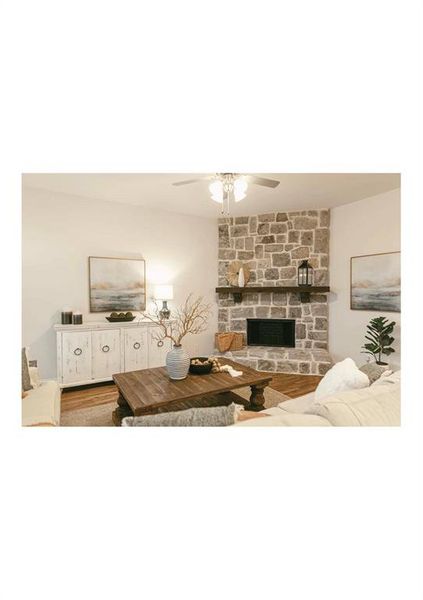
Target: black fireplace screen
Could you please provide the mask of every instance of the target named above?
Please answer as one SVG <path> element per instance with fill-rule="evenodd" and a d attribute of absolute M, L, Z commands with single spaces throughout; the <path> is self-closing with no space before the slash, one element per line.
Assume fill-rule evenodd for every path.
<path fill-rule="evenodd" d="M 295 319 L 247 319 L 247 345 L 271 346 L 288 347 L 295 347 Z"/>

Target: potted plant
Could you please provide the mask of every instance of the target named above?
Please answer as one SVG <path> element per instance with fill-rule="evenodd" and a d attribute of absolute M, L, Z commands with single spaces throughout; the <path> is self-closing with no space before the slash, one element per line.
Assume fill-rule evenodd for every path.
<path fill-rule="evenodd" d="M 382 355 L 388 356 L 396 351 L 391 346 L 395 338 L 390 335 L 393 331 L 395 325 L 395 321 L 389 322 L 387 318 L 383 317 L 376 317 L 371 320 L 367 327 L 367 333 L 364 337 L 369 341 L 362 346 L 363 352 L 371 355 L 375 358 L 376 364 L 385 366 L 389 363 L 382 361 Z"/>
<path fill-rule="evenodd" d="M 190 358 L 188 354 L 182 347 L 182 339 L 188 334 L 198 334 L 206 331 L 208 319 L 211 312 L 211 305 L 203 303 L 203 297 L 193 298 L 191 293 L 183 305 L 172 312 L 172 320 L 165 319 L 156 303 L 152 314 L 146 313 L 143 316 L 158 326 L 160 331 L 155 338 L 159 342 L 163 342 L 164 339 L 170 339 L 173 345 L 173 349 L 169 351 L 166 357 L 166 366 L 170 379 L 175 380 L 181 380 L 186 378 L 190 364 Z"/>

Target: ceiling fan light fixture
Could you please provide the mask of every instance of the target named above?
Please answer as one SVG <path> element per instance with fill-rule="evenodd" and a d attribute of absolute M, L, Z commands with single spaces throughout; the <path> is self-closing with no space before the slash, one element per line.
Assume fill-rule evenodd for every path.
<path fill-rule="evenodd" d="M 210 181 L 211 177 L 213 178 L 208 187 L 213 201 L 222 205 L 222 214 L 230 215 L 230 205 L 233 201 L 238 202 L 245 199 L 249 183 L 270 188 L 276 188 L 280 182 L 276 180 L 250 174 L 248 175 L 241 175 L 237 173 L 215 173 L 210 177 L 209 175 L 187 180 L 172 182 L 176 186 L 191 184 L 206 180 Z"/>
<path fill-rule="evenodd" d="M 246 193 L 248 188 L 248 185 L 246 181 L 243 177 L 239 177 L 237 178 L 236 178 L 233 184 L 233 188 L 234 198 L 236 202 L 238 202 L 246 197 Z"/>

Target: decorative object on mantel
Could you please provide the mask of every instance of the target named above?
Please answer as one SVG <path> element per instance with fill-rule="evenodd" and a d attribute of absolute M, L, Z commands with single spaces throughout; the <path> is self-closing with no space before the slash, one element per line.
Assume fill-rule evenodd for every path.
<path fill-rule="evenodd" d="M 242 266 L 239 271 L 238 281 L 238 285 L 239 287 L 243 287 L 245 286 L 245 282 L 244 269 Z"/>
<path fill-rule="evenodd" d="M 362 352 L 373 356 L 377 365 L 385 366 L 389 364 L 382 361 L 382 355 L 388 356 L 396 351 L 391 346 L 395 338 L 390 335 L 393 331 L 396 321 L 388 322 L 388 318 L 380 316 L 380 317 L 373 318 L 367 326 L 367 335 L 364 336 L 369 342 L 364 344 Z"/>
<path fill-rule="evenodd" d="M 90 312 L 127 311 L 131 310 L 140 311 L 145 310 L 146 305 L 145 272 L 145 261 L 141 259 L 123 258 L 89 257 Z"/>
<path fill-rule="evenodd" d="M 244 334 L 240 332 L 224 332 L 220 333 L 215 333 L 215 345 L 219 352 L 225 352 L 231 350 L 240 350 L 245 346 L 244 339 Z"/>
<path fill-rule="evenodd" d="M 119 313 L 115 312 L 112 312 L 110 316 L 105 318 L 110 322 L 129 322 L 133 321 L 136 317 L 129 311 L 125 313 L 121 312 Z"/>
<path fill-rule="evenodd" d="M 258 294 L 263 293 L 299 293 L 301 302 L 310 302 L 310 293 L 321 294 L 327 293 L 331 290 L 329 286 L 308 286 L 306 289 L 305 286 L 249 286 L 244 288 L 234 287 L 218 287 L 214 289 L 218 294 L 229 293 L 233 294 L 234 303 L 241 303 L 242 301 L 243 294 L 248 293 Z"/>
<path fill-rule="evenodd" d="M 72 320 L 73 314 L 72 310 L 69 308 L 64 308 L 61 313 L 61 324 L 66 325 L 72 324 Z"/>
<path fill-rule="evenodd" d="M 170 311 L 167 304 L 167 300 L 173 300 L 173 285 L 156 285 L 154 292 L 154 300 L 162 300 L 162 308 L 159 313 L 162 319 L 167 320 L 170 318 Z"/>
<path fill-rule="evenodd" d="M 248 266 L 241 261 L 237 260 L 230 263 L 228 267 L 226 277 L 231 286 L 238 287 L 243 287 L 248 284 L 250 277 L 250 270 Z M 239 279 L 243 279 L 243 284 L 242 286 Z"/>
<path fill-rule="evenodd" d="M 298 268 L 298 286 L 312 286 L 314 282 L 314 272 L 312 267 L 307 260 L 303 260 L 300 264 Z"/>
<path fill-rule="evenodd" d="M 355 310 L 370 310 L 388 312 L 401 312 L 401 263 L 400 252 L 386 253 L 351 257 L 351 300 L 350 309 Z"/>
<path fill-rule="evenodd" d="M 172 323 L 162 317 L 161 312 L 156 303 L 153 314 L 145 313 L 144 318 L 159 326 L 160 330 L 155 339 L 160 343 L 166 338 L 171 340 L 173 344 L 173 349 L 166 356 L 166 365 L 169 377 L 173 380 L 181 380 L 186 378 L 190 364 L 190 359 L 188 354 L 182 347 L 181 343 L 183 338 L 188 334 L 198 334 L 206 331 L 207 327 L 208 319 L 211 313 L 211 306 L 204 303 L 201 296 L 194 300 L 191 293 L 183 305 L 176 309 Z"/>
<path fill-rule="evenodd" d="M 73 314 L 72 319 L 72 323 L 75 325 L 79 325 L 83 324 L 83 316 L 81 312 L 79 311 L 75 311 Z"/>

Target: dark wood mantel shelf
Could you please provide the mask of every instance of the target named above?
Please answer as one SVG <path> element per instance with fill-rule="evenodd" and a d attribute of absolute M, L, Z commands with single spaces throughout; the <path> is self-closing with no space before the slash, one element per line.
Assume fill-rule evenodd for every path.
<path fill-rule="evenodd" d="M 331 290 L 329 286 L 275 286 L 266 287 L 260 286 L 231 287 L 217 287 L 216 292 L 220 294 L 223 293 L 229 293 L 233 294 L 234 302 L 238 303 L 242 302 L 243 294 L 250 293 L 299 293 L 302 302 L 310 302 L 310 293 L 327 293 Z"/>

